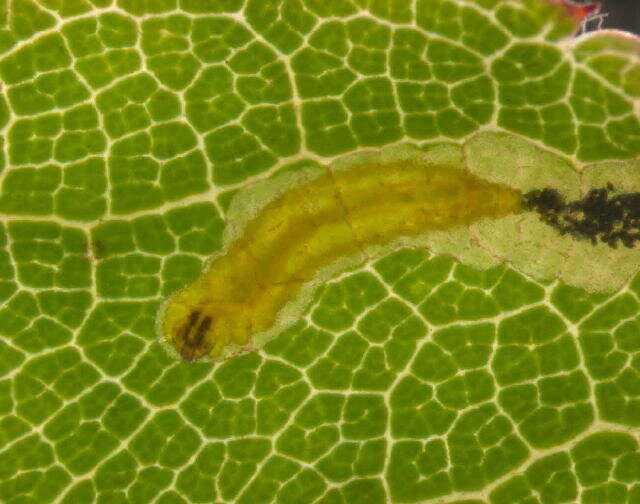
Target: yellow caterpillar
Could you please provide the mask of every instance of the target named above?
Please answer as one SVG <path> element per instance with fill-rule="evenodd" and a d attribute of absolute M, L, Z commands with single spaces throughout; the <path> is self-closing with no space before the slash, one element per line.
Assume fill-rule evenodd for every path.
<path fill-rule="evenodd" d="M 192 284 L 167 301 L 159 317 L 163 337 L 184 360 L 224 356 L 255 342 L 256 338 L 268 339 L 301 314 L 314 287 L 337 273 L 362 264 L 401 237 L 410 245 L 428 246 L 436 252 L 450 253 L 474 266 L 485 267 L 506 260 L 522 271 L 538 278 L 564 275 L 580 286 L 598 285 L 598 276 L 588 271 L 577 279 L 573 269 L 563 269 L 568 257 L 586 250 L 600 261 L 609 252 L 606 246 L 583 244 L 574 247 L 575 239 L 555 232 L 526 210 L 523 192 L 550 182 L 569 187 L 563 194 L 575 196 L 581 183 L 579 174 L 543 157 L 534 160 L 539 164 L 550 164 L 548 173 L 558 172 L 554 181 L 541 181 L 535 170 L 524 174 L 505 163 L 504 156 L 513 155 L 509 147 L 501 160 L 499 145 L 512 140 L 492 137 L 495 162 L 485 156 L 487 143 L 477 140 L 467 145 L 484 164 L 464 165 L 459 151 L 442 156 L 429 156 L 413 146 L 359 154 L 325 168 L 278 176 L 273 180 L 236 196 L 229 220 L 225 247 L 211 261 L 203 274 Z M 629 276 L 628 268 L 619 268 L 601 282 L 611 287 Z M 541 243 L 534 246 L 516 241 L 528 228 L 541 236 Z M 524 160 L 510 160 L 514 165 L 531 162 L 525 154 Z M 522 154 L 527 147 L 519 144 L 513 148 Z M 630 269 L 640 267 L 637 258 Z"/>

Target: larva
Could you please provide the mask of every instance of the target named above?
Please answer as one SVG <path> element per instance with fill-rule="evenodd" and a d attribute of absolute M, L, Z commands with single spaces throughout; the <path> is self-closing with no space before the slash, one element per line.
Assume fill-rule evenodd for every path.
<path fill-rule="evenodd" d="M 540 193 L 526 192 L 503 182 L 480 177 L 452 157 L 441 159 L 410 146 L 351 156 L 324 169 L 313 169 L 297 174 L 282 175 L 256 189 L 250 189 L 235 199 L 236 216 L 229 219 L 226 246 L 210 262 L 205 272 L 192 284 L 168 300 L 161 315 L 162 335 L 185 361 L 208 355 L 215 358 L 255 341 L 256 337 L 267 338 L 301 313 L 314 286 L 340 271 L 362 264 L 401 239 L 406 244 L 431 247 L 434 251 L 452 253 L 472 264 L 483 266 L 498 260 L 488 251 L 475 256 L 467 242 L 475 231 L 511 219 L 521 219 L 523 212 L 538 211 L 543 217 L 549 209 L 541 204 Z M 251 211 L 246 208 L 256 204 L 263 192 L 263 203 Z M 557 192 L 558 202 L 564 196 Z"/>

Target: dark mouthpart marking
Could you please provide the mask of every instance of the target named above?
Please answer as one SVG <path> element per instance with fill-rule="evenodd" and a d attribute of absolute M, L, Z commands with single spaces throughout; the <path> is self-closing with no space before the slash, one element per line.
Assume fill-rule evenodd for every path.
<path fill-rule="evenodd" d="M 183 330 L 182 337 L 186 342 L 189 338 L 189 334 L 199 318 L 201 314 L 199 311 L 192 311 L 190 314 L 189 319 Z"/>
<path fill-rule="evenodd" d="M 199 346 L 202 342 L 205 336 L 211 325 L 212 320 L 211 316 L 206 316 L 202 321 L 196 330 L 191 332 L 191 336 L 186 337 L 185 343 L 189 346 L 194 347 Z"/>
<path fill-rule="evenodd" d="M 540 190 L 531 191 L 524 195 L 523 207 L 538 213 L 542 221 L 558 230 L 563 235 L 568 234 L 576 238 L 590 241 L 594 245 L 600 241 L 615 249 L 621 242 L 625 247 L 634 248 L 640 241 L 640 193 L 628 193 L 611 196 L 615 188 L 609 183 L 605 188 L 591 189 L 584 198 L 570 202 L 566 202 L 564 197 L 556 190 L 547 188 Z"/>

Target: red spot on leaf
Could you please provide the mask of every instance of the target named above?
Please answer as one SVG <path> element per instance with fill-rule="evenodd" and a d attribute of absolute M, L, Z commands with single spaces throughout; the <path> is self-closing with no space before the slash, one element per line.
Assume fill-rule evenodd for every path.
<path fill-rule="evenodd" d="M 577 23 L 581 23 L 592 15 L 600 11 L 601 4 L 597 2 L 586 4 L 577 4 L 570 0 L 549 0 L 551 3 L 563 5 L 567 10 L 570 16 L 574 18 Z"/>

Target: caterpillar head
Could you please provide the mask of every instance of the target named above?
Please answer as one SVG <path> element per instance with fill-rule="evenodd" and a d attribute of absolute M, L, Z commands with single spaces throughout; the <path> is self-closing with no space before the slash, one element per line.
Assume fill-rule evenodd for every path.
<path fill-rule="evenodd" d="M 172 297 L 166 306 L 162 318 L 162 332 L 167 343 L 174 347 L 183 360 L 190 361 L 206 357 L 217 358 L 222 354 L 225 347 L 232 343 L 242 345 L 246 343 L 246 335 L 251 333 L 252 328 L 247 325 L 251 319 L 249 308 L 245 304 L 212 297 L 199 281 Z"/>
<path fill-rule="evenodd" d="M 183 360 L 188 361 L 200 358 L 210 353 L 215 341 L 214 329 L 215 323 L 215 317 L 198 306 L 183 302 L 179 299 L 175 299 L 166 309 L 164 320 L 164 332 L 168 342 L 174 346 Z"/>

